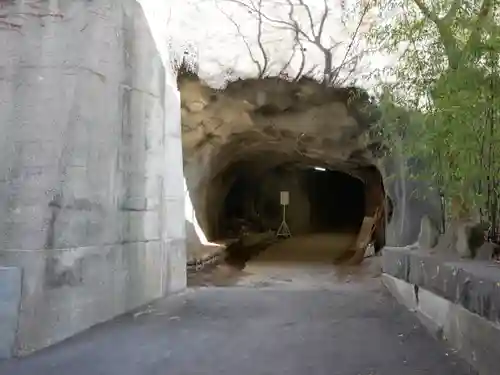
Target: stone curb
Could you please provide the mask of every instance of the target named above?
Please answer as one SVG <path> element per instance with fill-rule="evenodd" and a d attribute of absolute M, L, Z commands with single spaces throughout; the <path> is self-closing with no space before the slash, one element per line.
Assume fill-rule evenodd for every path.
<path fill-rule="evenodd" d="M 186 266 L 189 273 L 199 272 L 209 265 L 214 265 L 220 262 L 224 254 L 224 250 L 220 250 L 222 251 L 207 256 L 203 258 L 199 259 L 192 260 L 187 262 Z"/>
<path fill-rule="evenodd" d="M 499 317 L 495 302 L 500 290 L 491 287 L 500 272 L 491 272 L 491 268 L 485 263 L 474 264 L 467 261 L 449 261 L 430 255 L 404 249 L 385 249 L 382 256 L 383 270 L 382 281 L 394 297 L 416 315 L 435 337 L 444 340 L 481 375 L 497 375 L 500 355 L 500 325 L 498 321 L 489 319 Z M 481 288 L 475 292 L 473 288 Z"/>
<path fill-rule="evenodd" d="M 401 248 L 387 248 L 383 250 L 382 259 L 383 272 L 396 278 L 425 289 L 451 302 L 459 305 L 473 313 L 477 314 L 494 323 L 500 325 L 500 266 L 488 261 L 452 260 L 421 251 Z"/>

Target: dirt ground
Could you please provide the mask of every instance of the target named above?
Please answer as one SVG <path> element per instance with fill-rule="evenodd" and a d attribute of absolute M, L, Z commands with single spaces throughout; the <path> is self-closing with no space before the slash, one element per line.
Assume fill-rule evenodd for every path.
<path fill-rule="evenodd" d="M 283 285 L 300 283 L 304 287 L 316 287 L 319 283 L 328 288 L 333 282 L 346 282 L 377 277 L 381 274 L 377 258 L 368 258 L 360 266 L 350 266 L 338 264 L 339 259 L 343 258 L 356 236 L 352 234 L 340 233 L 338 234 L 319 234 L 289 238 L 275 243 L 247 262 L 243 269 L 224 263 L 190 276 L 188 282 L 190 287 L 217 286 L 242 286 Z"/>

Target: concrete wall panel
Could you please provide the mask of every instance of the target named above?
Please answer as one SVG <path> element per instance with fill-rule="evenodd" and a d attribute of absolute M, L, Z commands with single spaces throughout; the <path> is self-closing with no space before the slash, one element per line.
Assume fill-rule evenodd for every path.
<path fill-rule="evenodd" d="M 18 313 L 19 326 L 15 354 L 24 354 L 55 343 L 85 329 L 185 286 L 185 231 L 175 229 L 184 226 L 182 153 L 180 134 L 179 96 L 169 62 L 166 29 L 169 6 L 152 0 L 43 1 L 36 15 L 30 7 L 30 16 L 18 15 L 26 11 L 26 2 L 19 0 L 1 8 L 8 21 L 19 25 L 19 30 L 0 30 L 0 130 L 3 136 L 0 140 L 0 265 L 11 266 L 23 271 L 21 308 Z M 171 210 L 164 197 L 175 203 Z M 8 309 L 1 305 L 0 314 Z"/>
<path fill-rule="evenodd" d="M 21 286 L 22 272 L 20 268 L 10 267 L 0 267 L 0 359 L 8 358 L 13 354 L 18 326 L 18 313 L 21 296 Z"/>

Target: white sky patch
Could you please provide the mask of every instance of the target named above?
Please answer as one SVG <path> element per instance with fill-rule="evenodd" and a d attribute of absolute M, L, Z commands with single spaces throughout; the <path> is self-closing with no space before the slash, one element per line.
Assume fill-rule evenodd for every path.
<path fill-rule="evenodd" d="M 222 8 L 235 21 L 240 25 L 243 36 L 247 39 L 258 56 L 258 50 L 256 43 L 257 24 L 254 17 L 241 7 L 224 0 L 183 0 L 171 7 L 171 17 L 168 28 L 171 42 L 171 47 L 175 54 L 181 56 L 186 48 L 199 65 L 199 76 L 209 84 L 216 87 L 222 86 L 229 75 L 243 78 L 256 76 L 257 72 L 255 65 L 251 60 L 241 35 L 239 35 L 235 27 L 218 8 Z M 349 34 L 356 28 L 359 18 L 356 14 L 348 15 L 343 25 L 341 18 L 340 0 L 329 0 L 330 12 L 325 27 L 324 42 L 342 42 L 334 56 L 337 63 L 341 63 L 350 40 Z M 276 64 L 272 73 L 277 74 L 280 68 L 287 60 L 292 50 L 293 38 L 291 33 L 268 25 L 265 29 L 264 43 Z M 393 65 L 397 59 L 377 52 L 367 54 L 360 63 L 355 76 L 358 85 L 369 89 L 374 83 L 374 78 L 369 76 L 375 71 Z M 266 1 L 266 12 L 270 17 L 287 20 L 288 8 L 283 0 Z M 323 65 L 323 55 L 316 47 L 308 45 L 306 59 L 308 66 Z M 318 24 L 324 8 L 323 0 L 305 0 L 313 12 L 314 20 Z M 304 28 L 308 29 L 309 21 L 305 12 L 297 11 L 297 19 Z M 362 26 L 362 32 L 367 32 L 371 22 L 375 22 L 373 15 L 368 14 L 368 22 Z M 291 71 L 297 71 L 299 62 L 296 58 L 292 64 Z M 366 48 L 366 40 L 360 38 L 359 49 Z M 348 6 L 354 0 L 346 0 Z"/>

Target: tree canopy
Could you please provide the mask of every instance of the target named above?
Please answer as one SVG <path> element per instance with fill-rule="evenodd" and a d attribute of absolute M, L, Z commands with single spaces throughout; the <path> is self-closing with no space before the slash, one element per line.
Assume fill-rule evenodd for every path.
<path fill-rule="evenodd" d="M 466 215 L 479 211 L 491 222 L 497 211 L 498 184 L 500 180 L 500 131 L 497 118 L 500 113 L 500 83 L 498 78 L 500 49 L 500 23 L 499 0 L 373 0 L 370 5 L 377 10 L 379 21 L 369 32 L 370 41 L 385 52 L 399 54 L 399 60 L 391 70 L 392 83 L 384 82 L 379 92 L 385 115 L 385 122 L 381 130 L 392 146 L 421 159 L 428 166 L 417 177 L 431 180 L 459 210 L 452 213 L 456 216 Z M 399 111 L 403 108 L 413 114 L 411 120 L 405 122 L 397 121 L 396 106 Z"/>

